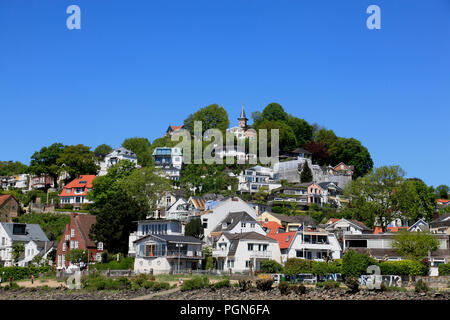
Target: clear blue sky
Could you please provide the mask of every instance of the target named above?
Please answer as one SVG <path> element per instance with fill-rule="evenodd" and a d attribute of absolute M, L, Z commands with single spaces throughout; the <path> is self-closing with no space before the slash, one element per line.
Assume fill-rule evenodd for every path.
<path fill-rule="evenodd" d="M 117 148 L 126 137 L 146 137 L 151 141 L 163 134 L 169 124 L 177 125 L 199 108 L 214 103 L 224 106 L 234 126 L 243 102 L 248 115 L 272 102 L 279 102 L 287 112 L 333 130 L 340 136 L 357 138 L 368 148 L 376 166 L 398 164 L 406 171 L 408 177 L 419 177 L 429 185 L 450 184 L 450 7 L 450 0 L 345 1 L 305 0 L 286 1 L 248 0 L 148 0 L 144 1 L 104 0 L 0 0 L 0 103 L 1 143 L 0 160 L 16 160 L 28 164 L 33 152 L 53 143 L 76 144 L 80 143 L 93 147 L 105 143 Z M 68 30 L 66 7 L 75 3 L 81 7 L 81 30 Z M 366 9 L 371 3 L 381 7 L 381 30 L 368 30 Z"/>

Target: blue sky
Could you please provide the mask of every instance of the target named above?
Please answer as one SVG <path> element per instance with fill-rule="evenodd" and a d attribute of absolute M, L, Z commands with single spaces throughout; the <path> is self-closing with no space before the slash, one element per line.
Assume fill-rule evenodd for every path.
<path fill-rule="evenodd" d="M 303 0 L 288 1 L 246 0 L 153 0 L 149 1 L 99 0 L 0 0 L 0 118 L 2 125 L 0 160 L 17 160 L 28 164 L 33 152 L 53 143 L 76 144 L 80 143 L 93 147 L 103 143 L 117 147 L 128 137 L 146 137 L 151 141 L 163 134 L 169 124 L 180 125 L 189 114 L 211 103 L 222 105 L 228 112 L 232 126 L 236 123 L 243 102 L 248 115 L 272 102 L 279 102 L 288 113 L 333 130 L 339 136 L 357 138 L 368 148 L 376 166 L 398 164 L 412 177 L 419 177 L 429 185 L 450 184 L 450 172 L 447 168 L 450 156 L 450 0 L 347 1 Z M 81 30 L 68 30 L 66 7 L 76 3 L 81 9 Z M 381 30 L 368 30 L 366 7 L 376 3 L 381 9 Z"/>

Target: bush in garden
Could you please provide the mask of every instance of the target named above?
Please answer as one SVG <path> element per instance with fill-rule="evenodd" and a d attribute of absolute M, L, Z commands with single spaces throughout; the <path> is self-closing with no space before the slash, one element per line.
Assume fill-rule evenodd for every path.
<path fill-rule="evenodd" d="M 192 290 L 201 289 L 209 286 L 209 281 L 207 277 L 208 276 L 199 277 L 201 276 L 194 276 L 192 279 L 183 281 L 183 283 L 181 287 L 181 291 L 188 291 Z"/>
<path fill-rule="evenodd" d="M 360 254 L 352 250 L 348 250 L 344 255 L 342 261 L 342 272 L 343 276 L 358 277 L 363 274 L 366 274 L 368 266 L 373 265 L 379 265 L 375 260 L 371 258 L 366 254 Z"/>
<path fill-rule="evenodd" d="M 153 284 L 151 288 L 154 291 L 166 290 L 170 289 L 170 284 L 167 282 L 153 282 Z"/>
<path fill-rule="evenodd" d="M 230 281 L 227 277 L 227 279 L 222 280 L 215 283 L 214 283 L 213 287 L 216 289 L 222 288 L 225 287 L 230 287 Z"/>
<path fill-rule="evenodd" d="M 251 288 L 252 284 L 253 283 L 249 280 L 245 280 L 241 279 L 243 280 L 239 280 L 239 286 L 241 290 L 242 291 L 246 291 Z"/>
<path fill-rule="evenodd" d="M 14 281 L 19 280 L 28 279 L 33 275 L 34 275 L 36 279 L 40 274 L 49 272 L 51 270 L 50 266 L 37 267 L 33 265 L 25 267 L 14 266 L 10 267 L 0 267 L 0 274 L 3 278 L 3 282 L 9 281 L 10 277 L 14 277 Z"/>
<path fill-rule="evenodd" d="M 286 261 L 284 269 L 284 273 L 291 276 L 298 274 L 305 273 L 311 273 L 312 267 L 312 261 L 303 259 L 295 258 L 290 258 Z"/>
<path fill-rule="evenodd" d="M 292 288 L 296 294 L 301 295 L 302 295 L 306 293 L 306 287 L 302 284 L 298 284 L 300 285 L 296 285 L 292 286 Z"/>
<path fill-rule="evenodd" d="M 289 283 L 285 282 L 281 282 L 278 286 L 278 288 L 280 292 L 281 295 L 286 295 L 290 293 L 291 289 Z"/>
<path fill-rule="evenodd" d="M 342 259 L 336 259 L 338 260 L 333 260 L 329 262 L 328 263 L 328 269 L 329 273 L 342 273 Z"/>
<path fill-rule="evenodd" d="M 410 275 L 408 276 L 427 275 L 427 269 L 425 265 L 418 261 L 410 260 L 401 260 L 399 261 L 389 261 L 381 262 L 378 264 L 383 275 Z"/>
<path fill-rule="evenodd" d="M 442 264 L 444 263 L 440 264 L 439 263 L 438 269 L 440 277 L 442 275 L 450 275 L 450 263 Z"/>
<path fill-rule="evenodd" d="M 356 277 L 348 277 L 345 282 L 345 284 L 348 288 L 351 293 L 357 293 L 359 290 L 359 279 Z"/>
<path fill-rule="evenodd" d="M 324 289 L 328 290 L 333 289 L 339 288 L 340 287 L 340 283 L 336 281 L 330 280 L 326 281 L 323 284 Z"/>
<path fill-rule="evenodd" d="M 282 273 L 283 271 L 283 266 L 279 263 L 274 260 L 263 260 L 265 261 L 261 262 L 261 271 L 265 273 Z"/>
<path fill-rule="evenodd" d="M 424 292 L 428 292 L 429 290 L 429 288 L 427 284 L 421 279 L 419 279 L 415 284 L 415 292 L 419 293 Z"/>
<path fill-rule="evenodd" d="M 311 268 L 311 273 L 315 275 L 322 276 L 324 276 L 331 272 L 329 272 L 329 269 L 328 264 L 325 262 L 316 261 L 312 261 Z"/>
<path fill-rule="evenodd" d="M 262 291 L 268 291 L 272 289 L 272 286 L 274 281 L 271 279 L 259 279 L 256 281 L 256 285 L 257 289 L 261 290 Z"/>

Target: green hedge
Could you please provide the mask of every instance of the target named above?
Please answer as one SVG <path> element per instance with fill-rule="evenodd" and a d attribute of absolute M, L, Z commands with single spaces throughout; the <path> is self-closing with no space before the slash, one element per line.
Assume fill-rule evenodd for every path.
<path fill-rule="evenodd" d="M 342 263 L 341 259 L 328 262 L 324 262 L 308 260 L 296 258 L 291 258 L 286 261 L 284 269 L 284 273 L 292 276 L 297 274 L 306 273 L 322 276 L 329 274 L 336 273 L 341 273 L 341 267 Z"/>
<path fill-rule="evenodd" d="M 134 258 L 132 257 L 127 257 L 123 258 L 120 258 L 122 259 L 118 262 L 115 260 L 111 261 L 107 263 L 98 263 L 94 265 L 89 266 L 89 268 L 100 270 L 127 270 L 134 269 Z"/>
<path fill-rule="evenodd" d="M 38 278 L 39 273 L 43 273 L 51 271 L 51 269 L 49 266 L 41 267 L 32 266 L 26 267 L 22 267 L 14 266 L 12 267 L 0 267 L 0 276 L 3 280 L 1 281 L 6 282 L 8 282 L 11 276 L 14 277 L 14 281 L 26 279 L 28 279 L 33 275 Z"/>
<path fill-rule="evenodd" d="M 377 263 L 381 270 L 381 274 L 386 275 L 411 275 L 409 276 L 427 275 L 427 267 L 419 261 L 407 260 L 402 260 L 398 261 L 388 261 Z"/>
<path fill-rule="evenodd" d="M 439 264 L 438 268 L 439 274 L 440 275 L 450 275 L 450 263 L 446 263 L 448 264 Z"/>
<path fill-rule="evenodd" d="M 342 261 L 342 267 L 341 269 L 344 276 L 358 277 L 361 275 L 367 274 L 367 270 L 368 266 L 373 265 L 377 265 L 377 261 L 371 258 L 366 254 L 360 254 L 352 250 L 348 250 L 344 255 Z"/>

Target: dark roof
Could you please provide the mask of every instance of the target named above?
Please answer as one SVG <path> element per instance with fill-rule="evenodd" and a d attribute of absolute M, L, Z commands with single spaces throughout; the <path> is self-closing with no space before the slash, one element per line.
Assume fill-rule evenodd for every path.
<path fill-rule="evenodd" d="M 312 153 L 304 149 L 299 147 L 300 148 L 297 148 L 291 151 L 290 153 L 293 154 L 301 154 L 301 153 L 305 154 L 309 154 L 311 155 Z"/>
<path fill-rule="evenodd" d="M 73 218 L 75 223 L 79 230 L 86 247 L 96 247 L 96 243 L 89 237 L 89 233 L 92 226 L 92 225 L 96 223 L 96 216 L 92 215 L 84 215 L 78 214 L 80 215 L 72 215 Z"/>
<path fill-rule="evenodd" d="M 243 222 L 250 222 L 254 221 L 256 224 L 256 220 L 247 213 L 247 212 L 242 211 L 240 212 L 230 212 L 217 226 L 213 231 L 213 232 L 217 232 L 227 230 L 232 230 L 238 223 Z M 228 224 L 226 229 L 222 229 L 222 224 L 224 223 Z"/>
<path fill-rule="evenodd" d="M 332 228 L 335 224 L 342 220 L 345 220 L 353 224 L 357 227 L 363 230 L 368 231 L 372 231 L 371 229 L 366 226 L 362 223 L 356 220 L 346 219 L 339 219 L 328 226 L 328 228 Z"/>
<path fill-rule="evenodd" d="M 429 223 L 429 227 L 433 228 L 440 227 L 445 227 L 450 226 L 450 212 L 448 213 L 446 213 L 440 216 L 435 220 Z"/>
<path fill-rule="evenodd" d="M 150 234 L 134 241 L 134 243 L 138 242 L 145 239 L 151 238 L 155 238 L 161 240 L 167 241 L 167 242 L 188 243 L 193 243 L 200 244 L 203 242 L 202 241 L 198 239 L 191 236 L 175 235 L 163 235 L 159 234 L 155 235 L 154 234 Z"/>
<path fill-rule="evenodd" d="M 38 224 L 33 224 L 13 223 L 1 223 L 5 230 L 8 235 L 13 241 L 28 242 L 32 240 L 35 241 L 49 241 L 49 240 L 41 228 Z M 13 234 L 14 225 L 25 225 L 25 235 L 19 234 Z"/>
<path fill-rule="evenodd" d="M 290 223 L 299 223 L 307 225 L 310 225 L 314 227 L 318 225 L 317 224 L 309 215 L 303 215 L 289 216 L 282 214 L 275 213 L 271 212 L 270 214 L 283 222 Z"/>
<path fill-rule="evenodd" d="M 255 232 L 239 233 L 231 234 L 233 233 L 224 232 L 223 235 L 229 239 L 231 243 L 230 246 L 229 253 L 228 251 L 228 256 L 234 256 L 235 254 L 240 240 L 259 240 L 273 242 L 278 242 L 278 241 L 269 237 L 260 234 Z"/>

